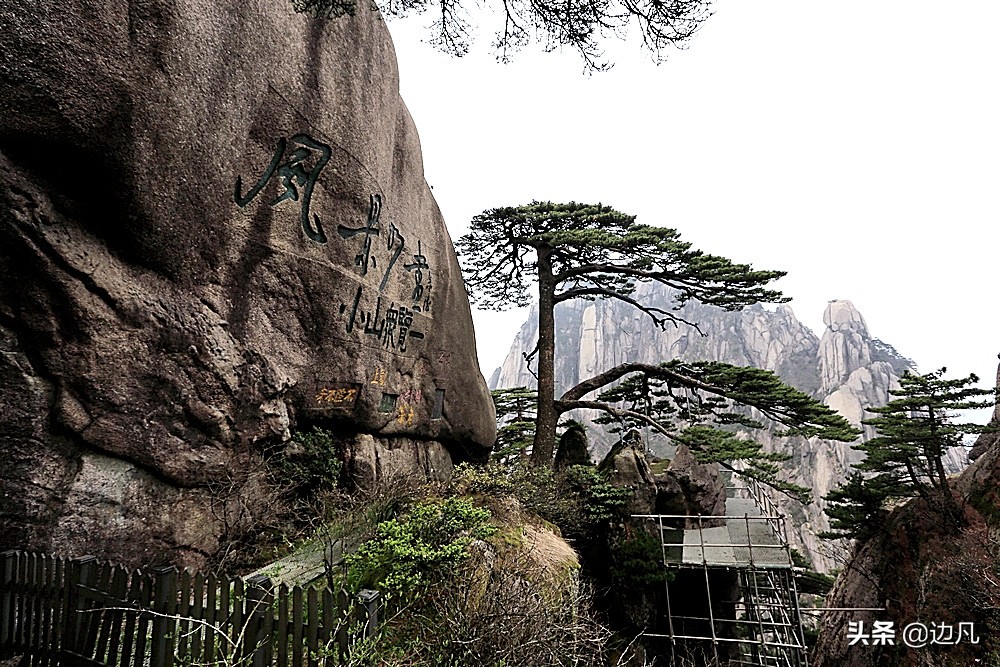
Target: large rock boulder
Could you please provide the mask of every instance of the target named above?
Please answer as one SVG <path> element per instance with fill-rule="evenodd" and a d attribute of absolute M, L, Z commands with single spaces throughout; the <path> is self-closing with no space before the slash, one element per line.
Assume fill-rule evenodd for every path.
<path fill-rule="evenodd" d="M 656 481 L 648 462 L 645 443 L 637 430 L 633 429 L 624 435 L 620 441 L 614 445 L 598 466 L 598 470 L 605 474 L 609 482 L 632 492 L 625 509 L 630 514 L 653 514 L 656 510 L 657 488 Z"/>
<path fill-rule="evenodd" d="M 470 307 L 448 233 L 423 175 L 418 135 L 398 93 L 398 75 L 391 41 L 379 14 L 362 5 L 355 15 L 329 21 L 295 13 L 288 1 L 127 0 L 115 3 L 38 3 L 0 8 L 0 407 L 0 546 L 90 552 L 135 563 L 155 559 L 194 564 L 217 549 L 221 528 L 219 489 L 227 489 L 226 500 L 255 495 L 254 461 L 306 422 L 332 426 L 349 439 L 365 433 L 388 452 L 396 439 L 439 443 L 453 460 L 483 460 L 494 439 L 493 406 L 477 365 Z"/>
<path fill-rule="evenodd" d="M 682 444 L 678 446 L 674 457 L 670 463 L 669 468 L 656 476 L 656 482 L 661 491 L 656 512 L 667 514 L 699 515 L 720 517 L 726 515 L 726 484 L 719 472 L 718 463 L 699 463 L 687 446 Z M 675 484 L 681 490 L 680 494 L 663 493 L 664 490 L 672 489 Z"/>

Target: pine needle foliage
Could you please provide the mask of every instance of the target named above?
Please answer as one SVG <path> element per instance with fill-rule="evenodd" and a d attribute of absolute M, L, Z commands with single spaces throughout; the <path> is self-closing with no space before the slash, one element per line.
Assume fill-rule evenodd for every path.
<path fill-rule="evenodd" d="M 607 298 L 625 301 L 645 312 L 659 327 L 683 322 L 675 312 L 639 305 L 630 299 L 639 284 L 657 282 L 677 290 L 677 308 L 692 299 L 732 311 L 759 302 L 787 302 L 780 293 L 763 285 L 785 274 L 779 271 L 754 271 L 751 266 L 693 249 L 675 229 L 637 224 L 634 217 L 600 204 L 534 202 L 525 206 L 492 209 L 474 217 L 469 232 L 455 243 L 472 300 L 484 309 L 497 310 L 529 305 L 534 299 L 529 290 L 540 279 L 539 254 L 543 255 L 542 272 L 550 273 L 557 289 L 552 293 L 556 303 L 577 298 L 588 299 Z"/>
<path fill-rule="evenodd" d="M 619 384 L 601 393 L 597 399 L 615 407 L 600 423 L 617 424 L 612 430 L 649 426 L 679 444 L 686 444 L 699 461 L 719 463 L 743 476 L 753 478 L 803 502 L 810 501 L 808 489 L 779 480 L 779 463 L 789 459 L 787 455 L 765 451 L 762 444 L 752 438 L 751 433 L 770 424 L 778 426 L 777 436 L 821 437 L 842 441 L 853 441 L 860 434 L 840 416 L 814 399 L 782 382 L 773 372 L 750 367 L 740 367 L 721 362 L 704 361 L 691 363 L 675 360 L 655 366 L 640 364 L 627 365 L 625 369 L 632 373 Z M 742 462 L 738 469 L 733 467 L 734 462 Z"/>
<path fill-rule="evenodd" d="M 537 391 L 522 386 L 514 388 L 493 390 L 491 393 L 494 403 L 497 422 L 497 437 L 491 458 L 493 461 L 507 462 L 526 455 L 530 449 L 534 436 L 537 399 Z"/>

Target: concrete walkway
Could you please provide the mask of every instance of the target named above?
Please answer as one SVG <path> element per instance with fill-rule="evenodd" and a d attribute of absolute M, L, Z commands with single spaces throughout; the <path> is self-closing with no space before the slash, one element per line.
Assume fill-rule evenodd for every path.
<path fill-rule="evenodd" d="M 725 526 L 687 529 L 683 531 L 683 549 L 670 548 L 671 539 L 668 534 L 664 536 L 668 560 L 680 565 L 701 566 L 706 564 L 713 566 L 773 568 L 792 568 L 788 552 L 777 534 L 778 522 L 773 519 L 763 518 L 760 510 L 752 500 L 743 498 L 727 498 Z"/>

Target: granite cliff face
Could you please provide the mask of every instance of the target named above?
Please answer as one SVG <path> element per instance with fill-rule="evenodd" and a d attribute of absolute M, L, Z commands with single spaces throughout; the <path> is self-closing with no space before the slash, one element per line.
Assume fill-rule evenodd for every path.
<path fill-rule="evenodd" d="M 643 314 L 623 304 L 605 301 L 562 303 L 557 310 L 557 392 L 564 391 L 579 381 L 628 360 L 655 363 L 668 359 L 714 360 L 772 370 L 790 384 L 830 405 L 853 423 L 859 426 L 866 406 L 884 405 L 897 377 L 913 363 L 870 334 L 863 317 L 849 301 L 831 301 L 824 315 L 825 331 L 820 339 L 797 320 L 791 308 L 779 305 L 773 312 L 759 305 L 731 313 L 692 302 L 679 309 L 678 316 L 699 325 L 702 335 L 692 327 L 668 327 L 664 332 L 653 328 Z M 775 499 L 791 519 L 788 524 L 791 539 L 808 555 L 819 572 L 842 567 L 843 547 L 820 540 L 815 535 L 829 529 L 822 498 L 842 481 L 860 455 L 847 444 L 810 439 L 777 439 L 765 433 L 755 434 L 769 450 L 793 455 L 785 465 L 784 478 L 811 489 L 816 502 L 806 507 L 779 495 Z M 536 341 L 535 319 L 529 319 L 515 340 L 504 363 L 491 377 L 490 387 L 533 386 L 533 377 L 525 366 L 523 354 L 531 351 Z M 641 286 L 638 299 L 663 306 L 670 303 L 672 293 L 659 286 Z M 596 438 L 595 455 L 601 455 L 610 442 Z M 952 468 L 962 465 L 956 454 Z"/>
<path fill-rule="evenodd" d="M 232 505 L 251 509 L 261 481 L 250 472 L 264 451 L 273 451 L 303 424 L 324 424 L 340 433 L 354 468 L 378 476 L 386 465 L 444 475 L 453 460 L 484 459 L 496 436 L 491 401 L 477 366 L 470 307 L 449 235 L 424 178 L 418 136 L 399 94 L 393 45 L 377 11 L 326 21 L 294 13 L 289 3 L 268 1 L 195 3 L 184 0 L 135 0 L 97 5 L 40 3 L 0 9 L 0 267 L 0 546 L 88 553 L 136 564 L 167 561 L 196 564 L 213 553 Z"/>

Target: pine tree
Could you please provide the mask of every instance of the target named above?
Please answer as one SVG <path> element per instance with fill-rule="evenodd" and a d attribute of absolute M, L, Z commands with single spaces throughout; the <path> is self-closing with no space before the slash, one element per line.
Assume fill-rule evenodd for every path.
<path fill-rule="evenodd" d="M 524 387 L 496 389 L 491 392 L 494 403 L 497 421 L 497 439 L 493 449 L 492 460 L 505 462 L 524 456 L 531 446 L 535 431 L 535 413 L 537 402 L 537 391 Z"/>
<path fill-rule="evenodd" d="M 756 409 L 763 417 L 784 425 L 789 435 L 821 435 L 829 439 L 852 440 L 858 435 L 845 420 L 820 403 L 782 383 L 773 373 L 714 362 L 687 364 L 669 360 L 662 364 L 623 364 L 577 384 L 557 398 L 555 394 L 554 350 L 555 346 L 554 308 L 560 303 L 575 300 L 615 299 L 627 303 L 648 316 L 653 326 L 693 326 L 677 312 L 689 299 L 733 311 L 762 301 L 783 302 L 788 300 L 765 285 L 784 274 L 778 271 L 763 271 L 691 248 L 674 229 L 636 224 L 634 218 L 606 206 L 536 202 L 525 206 L 491 209 L 473 219 L 470 231 L 456 243 L 471 299 L 482 307 L 497 310 L 536 303 L 538 307 L 538 343 L 530 357 L 537 357 L 537 420 L 531 459 L 539 465 L 551 465 L 558 416 L 578 408 L 598 409 L 617 419 L 630 419 L 649 424 L 676 440 L 681 427 L 698 423 L 703 430 L 686 436 L 711 449 L 733 444 L 728 431 L 716 428 L 710 436 L 707 424 L 751 426 L 758 423 L 731 410 L 734 403 Z M 675 308 L 668 309 L 644 303 L 635 296 L 639 284 L 656 282 L 675 289 Z M 656 398 L 661 401 L 655 415 L 632 405 Z M 587 396 L 605 390 L 596 400 Z M 713 452 L 702 450 L 703 456 L 714 457 Z M 536 297 L 528 290 L 535 284 Z"/>
<path fill-rule="evenodd" d="M 889 392 L 895 398 L 886 405 L 867 409 L 876 416 L 862 422 L 876 428 L 877 436 L 853 448 L 866 453 L 865 459 L 854 466 L 858 472 L 827 498 L 832 504 L 831 525 L 838 530 L 827 537 L 862 536 L 869 534 L 880 525 L 887 501 L 918 496 L 956 527 L 962 523 L 961 509 L 953 494 L 943 463 L 943 457 L 950 448 L 962 445 L 964 436 L 995 429 L 987 425 L 954 422 L 957 411 L 992 407 L 995 403 L 995 390 L 977 388 L 978 377 L 974 374 L 958 379 L 945 379 L 946 367 L 923 375 L 905 372 L 899 381 L 900 387 Z"/>

